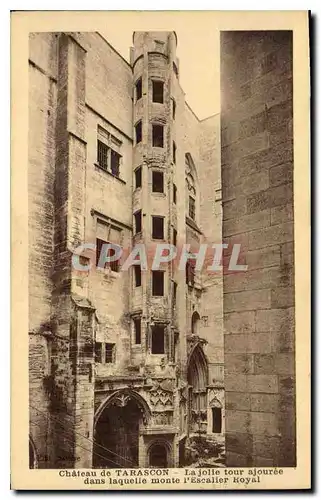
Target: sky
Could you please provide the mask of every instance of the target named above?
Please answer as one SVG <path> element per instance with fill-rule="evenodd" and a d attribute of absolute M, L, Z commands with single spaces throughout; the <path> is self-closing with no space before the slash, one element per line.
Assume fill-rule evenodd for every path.
<path fill-rule="evenodd" d="M 180 83 L 185 93 L 185 97 L 187 102 L 199 119 L 203 119 L 220 111 L 219 92 L 219 31 L 213 27 L 213 17 L 210 25 L 206 20 L 203 13 L 202 17 L 198 22 L 194 12 L 191 16 L 184 16 L 184 20 L 178 13 L 171 14 L 170 23 L 161 17 L 162 22 L 158 22 L 156 17 L 153 25 L 149 22 L 147 26 L 141 18 L 135 18 L 132 12 L 132 17 L 124 23 L 112 22 L 106 29 L 100 31 L 107 41 L 129 62 L 129 49 L 132 44 L 132 37 L 133 31 L 150 31 L 157 30 L 176 31 L 178 39 L 177 54 L 179 59 L 180 77 Z"/>

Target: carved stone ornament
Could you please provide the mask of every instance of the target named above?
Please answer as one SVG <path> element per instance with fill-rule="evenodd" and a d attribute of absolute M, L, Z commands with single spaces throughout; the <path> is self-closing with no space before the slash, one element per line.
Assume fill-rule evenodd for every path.
<path fill-rule="evenodd" d="M 215 396 L 210 402 L 209 406 L 211 407 L 218 408 L 222 408 L 222 405 L 218 398 Z"/>
<path fill-rule="evenodd" d="M 126 406 L 129 402 L 131 398 L 130 399 L 130 395 L 123 394 L 119 394 L 113 401 L 113 404 L 117 406 L 122 408 Z"/>
<path fill-rule="evenodd" d="M 173 404 L 173 395 L 172 391 L 166 388 L 165 384 L 156 384 L 150 391 L 150 398 L 151 404 L 155 407 L 159 406 L 164 407 L 172 406 Z"/>

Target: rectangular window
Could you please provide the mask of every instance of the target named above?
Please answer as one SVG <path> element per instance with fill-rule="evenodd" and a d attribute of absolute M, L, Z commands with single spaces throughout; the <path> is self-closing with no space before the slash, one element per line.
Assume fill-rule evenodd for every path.
<path fill-rule="evenodd" d="M 173 163 L 176 164 L 176 144 L 173 140 Z"/>
<path fill-rule="evenodd" d="M 152 125 L 152 143 L 153 147 L 158 147 L 163 148 L 164 146 L 164 126 L 162 125 L 154 125 L 156 124 Z"/>
<path fill-rule="evenodd" d="M 153 102 L 159 103 L 163 103 L 164 85 L 164 83 L 160 81 L 152 81 L 152 98 Z"/>
<path fill-rule="evenodd" d="M 136 144 L 140 143 L 142 140 L 142 123 L 140 120 L 135 126 L 135 132 L 136 140 Z"/>
<path fill-rule="evenodd" d="M 161 325 L 156 325 L 152 327 L 152 329 L 151 350 L 152 354 L 164 354 L 165 352 L 165 327 Z"/>
<path fill-rule="evenodd" d="M 135 187 L 136 189 L 141 187 L 142 185 L 142 167 L 140 167 L 135 170 Z"/>
<path fill-rule="evenodd" d="M 141 270 L 140 265 L 135 265 L 134 267 L 135 281 L 135 285 L 136 287 L 140 287 L 141 285 Z"/>
<path fill-rule="evenodd" d="M 112 243 L 97 238 L 96 241 L 96 266 L 98 267 L 101 256 L 103 251 L 106 251 L 106 247 L 103 245 L 107 245 Z M 112 271 L 117 272 L 119 272 L 119 260 L 115 260 L 110 262 L 105 262 L 103 267 L 106 268 L 110 267 Z M 107 257 L 111 257 L 115 255 L 115 249 L 113 248 L 109 248 L 107 252 Z"/>
<path fill-rule="evenodd" d="M 162 271 L 152 271 L 152 292 L 153 296 L 164 296 L 164 272 Z"/>
<path fill-rule="evenodd" d="M 221 408 L 213 407 L 212 410 L 212 432 L 215 433 L 221 433 L 222 423 L 222 412 Z"/>
<path fill-rule="evenodd" d="M 95 348 L 94 346 L 95 352 L 95 362 L 98 363 L 102 363 L 102 343 L 100 342 L 95 342 Z"/>
<path fill-rule="evenodd" d="M 134 321 L 134 338 L 135 344 L 141 344 L 141 318 L 135 318 Z"/>
<path fill-rule="evenodd" d="M 108 146 L 99 140 L 97 142 L 97 161 L 100 167 L 107 171 L 108 168 Z"/>
<path fill-rule="evenodd" d="M 140 233 L 142 229 L 142 214 L 141 209 L 134 214 L 135 222 L 135 234 Z"/>
<path fill-rule="evenodd" d="M 189 199 L 189 217 L 194 220 L 195 218 L 195 200 L 194 198 L 190 196 Z"/>
<path fill-rule="evenodd" d="M 164 239 L 164 217 L 152 216 L 152 238 L 155 239 Z"/>
<path fill-rule="evenodd" d="M 114 363 L 115 361 L 115 344 L 113 343 L 106 343 L 105 346 L 105 363 Z"/>
<path fill-rule="evenodd" d="M 153 171 L 152 174 L 152 190 L 153 192 L 162 193 L 164 192 L 164 176 L 163 172 L 155 171 Z"/>
<path fill-rule="evenodd" d="M 120 163 L 121 155 L 115 151 L 111 149 L 111 172 L 115 177 L 119 177 L 120 167 Z"/>
<path fill-rule="evenodd" d="M 173 203 L 176 204 L 177 202 L 177 187 L 174 183 L 173 185 Z"/>
<path fill-rule="evenodd" d="M 173 245 L 176 246 L 177 246 L 177 230 L 175 229 L 173 229 Z"/>
<path fill-rule="evenodd" d="M 140 98 L 141 100 L 142 94 L 142 79 L 140 78 L 136 83 L 136 100 L 137 102 Z"/>
<path fill-rule="evenodd" d="M 177 283 L 175 282 L 173 282 L 173 303 L 174 307 L 176 306 L 177 296 Z"/>

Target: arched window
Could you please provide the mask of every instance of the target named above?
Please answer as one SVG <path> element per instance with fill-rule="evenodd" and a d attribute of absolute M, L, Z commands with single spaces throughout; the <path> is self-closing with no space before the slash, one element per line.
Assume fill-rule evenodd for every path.
<path fill-rule="evenodd" d="M 193 316 L 192 314 L 191 328 L 192 334 L 197 335 L 199 335 L 200 320 L 200 316 L 199 316 L 198 312 L 194 311 Z"/>
<path fill-rule="evenodd" d="M 206 403 L 206 394 L 208 382 L 208 370 L 207 361 L 203 350 L 200 344 L 197 344 L 193 349 L 190 355 L 188 365 L 188 383 L 192 388 L 192 392 L 191 409 L 197 411 L 206 411 L 207 404 Z"/>

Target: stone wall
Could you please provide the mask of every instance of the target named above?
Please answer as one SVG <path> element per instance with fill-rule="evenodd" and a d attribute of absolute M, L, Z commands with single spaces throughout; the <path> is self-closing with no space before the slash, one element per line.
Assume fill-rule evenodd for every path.
<path fill-rule="evenodd" d="M 249 266 L 246 272 L 224 273 L 224 331 L 226 402 L 226 445 L 228 466 L 296 466 L 295 425 L 294 309 L 294 286 L 293 185 L 292 80 L 292 32 L 280 31 L 263 32 L 222 32 L 221 37 L 221 140 L 223 215 L 223 238 L 226 243 L 240 243 L 242 251 L 240 262 Z"/>

